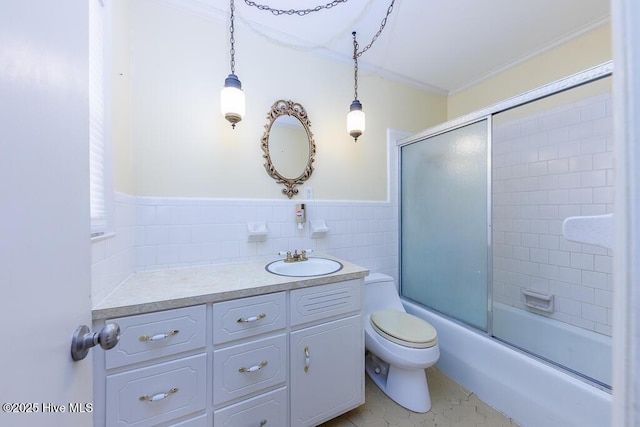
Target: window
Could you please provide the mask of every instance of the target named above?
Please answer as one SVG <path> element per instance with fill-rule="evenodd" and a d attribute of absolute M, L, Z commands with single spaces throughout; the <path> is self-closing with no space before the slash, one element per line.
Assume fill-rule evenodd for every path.
<path fill-rule="evenodd" d="M 89 15 L 89 113 L 90 125 L 89 129 L 90 147 L 90 202 L 91 224 L 91 237 L 97 237 L 105 235 L 109 230 L 112 199 L 110 182 L 111 174 L 109 170 L 110 162 L 110 144 L 108 128 L 107 89 L 107 66 L 106 43 L 108 31 L 106 30 L 107 14 L 104 0 L 90 0 Z"/>

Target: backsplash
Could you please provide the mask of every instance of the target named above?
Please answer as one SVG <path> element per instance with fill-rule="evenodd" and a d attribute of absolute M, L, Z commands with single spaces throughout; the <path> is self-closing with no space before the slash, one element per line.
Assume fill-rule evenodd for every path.
<path fill-rule="evenodd" d="M 300 200 L 230 200 L 138 197 L 136 209 L 135 246 L 135 266 L 137 271 L 249 260 L 259 260 L 271 258 L 280 251 L 307 249 L 328 253 L 376 270 L 392 270 L 397 264 L 397 218 L 391 205 L 383 202 L 344 202 L 312 201 L 306 202 L 307 222 L 302 230 L 298 229 L 295 222 L 295 206 Z M 248 242 L 247 222 L 266 222 L 268 233 L 264 242 Z M 310 239 L 309 221 L 324 219 L 330 230 L 325 237 Z"/>

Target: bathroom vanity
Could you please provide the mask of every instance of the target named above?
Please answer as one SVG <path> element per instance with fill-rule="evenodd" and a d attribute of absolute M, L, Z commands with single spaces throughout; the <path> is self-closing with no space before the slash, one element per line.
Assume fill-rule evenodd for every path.
<path fill-rule="evenodd" d="M 116 347 L 108 351 L 94 351 L 94 425 L 99 426 L 178 426 L 182 427 L 315 426 L 364 403 L 364 345 L 362 315 L 363 303 L 363 280 L 368 270 L 338 259 L 344 265 L 340 271 L 326 275 L 309 277 L 289 277 L 272 274 L 265 270 L 265 263 L 240 263 L 183 268 L 135 274 L 93 310 L 94 330 L 99 330 L 107 323 L 116 322 L 121 328 L 120 341 Z"/>

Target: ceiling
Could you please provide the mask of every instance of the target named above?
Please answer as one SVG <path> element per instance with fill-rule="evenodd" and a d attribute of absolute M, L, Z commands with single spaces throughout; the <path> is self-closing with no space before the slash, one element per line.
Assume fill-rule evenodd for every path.
<path fill-rule="evenodd" d="M 383 32 L 371 48 L 358 58 L 361 72 L 374 72 L 391 79 L 400 81 L 442 94 L 452 94 L 568 40 L 608 23 L 610 14 L 609 0 L 396 0 Z M 360 49 L 366 46 L 379 29 L 392 0 L 352 0 L 304 16 L 276 15 L 247 4 L 244 0 L 235 0 L 236 25 L 246 26 L 277 43 L 331 57 L 341 61 L 353 63 L 353 44 L 352 31 L 356 31 Z M 275 9 L 304 9 L 327 4 L 330 0 L 254 0 L 258 4 L 263 4 Z M 228 14 L 229 5 L 223 6 L 225 0 L 215 0 L 215 7 Z"/>

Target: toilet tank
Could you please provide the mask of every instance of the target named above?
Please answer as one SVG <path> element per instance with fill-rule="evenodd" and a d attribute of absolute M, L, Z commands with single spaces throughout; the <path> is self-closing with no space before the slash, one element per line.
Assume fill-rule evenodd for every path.
<path fill-rule="evenodd" d="M 390 276 L 379 273 L 372 273 L 364 278 L 364 295 L 365 313 L 370 314 L 377 311 L 389 308 L 394 308 L 401 311 L 405 311 L 400 299 L 394 279 Z"/>

